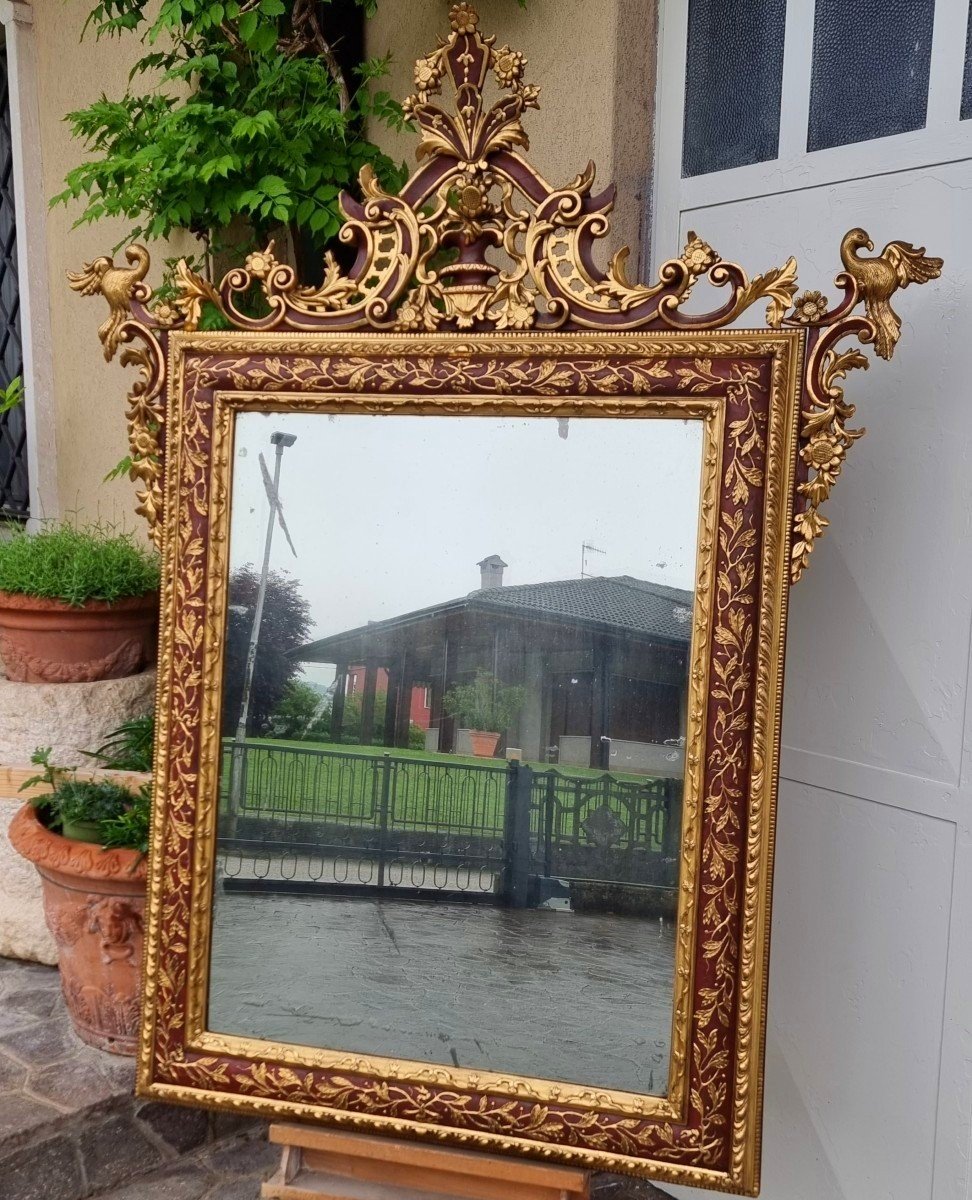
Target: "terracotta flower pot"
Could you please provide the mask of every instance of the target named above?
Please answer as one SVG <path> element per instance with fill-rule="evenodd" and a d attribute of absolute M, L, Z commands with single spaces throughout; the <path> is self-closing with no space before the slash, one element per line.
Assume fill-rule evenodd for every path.
<path fill-rule="evenodd" d="M 13 817 L 8 836 L 15 849 L 36 866 L 42 880 L 46 920 L 58 948 L 62 990 L 75 1030 L 86 1043 L 117 1054 L 135 1055 L 138 1036 L 146 870 L 145 858 L 134 850 L 108 849 L 65 838 L 43 826 L 31 804 L 27 804 Z"/>
<path fill-rule="evenodd" d="M 155 661 L 158 605 L 157 591 L 112 602 L 90 601 L 79 608 L 54 600 L 0 591 L 0 654 L 7 677 L 16 682 L 39 683 L 78 683 L 135 675 Z"/>
<path fill-rule="evenodd" d="M 494 757 L 501 737 L 500 733 L 477 730 L 470 730 L 469 732 L 472 755 L 479 757 Z"/>

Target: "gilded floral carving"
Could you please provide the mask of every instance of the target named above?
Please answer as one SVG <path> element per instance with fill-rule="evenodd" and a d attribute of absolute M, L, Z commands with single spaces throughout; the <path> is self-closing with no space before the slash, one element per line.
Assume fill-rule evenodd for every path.
<path fill-rule="evenodd" d="M 417 62 L 407 110 L 420 128 L 419 167 L 397 196 L 364 171 L 360 199 L 345 196 L 343 240 L 359 250 L 349 272 L 328 256 L 321 286 L 305 286 L 269 243 L 215 286 L 180 265 L 175 300 L 153 306 L 138 248 L 124 281 L 109 258 L 90 265 L 77 289 L 109 300 L 104 351 L 140 368 L 127 409 L 138 503 L 165 555 L 157 794 L 167 797 L 154 820 L 142 1083 L 160 1098 L 206 1100 L 265 1115 L 307 1115 L 324 1108 L 329 1121 L 639 1173 L 649 1158 L 658 1178 L 711 1186 L 754 1186 L 768 901 L 785 586 L 799 578 L 827 521 L 820 513 L 858 436 L 841 381 L 866 358 L 838 344 L 851 336 L 890 355 L 896 338 L 894 290 L 935 276 L 941 263 L 905 243 L 892 243 L 874 260 L 859 257 L 869 239 L 845 238 L 839 302 L 832 310 L 819 290 L 799 293 L 795 259 L 751 277 L 693 232 L 650 284 L 629 280 L 626 249 L 599 268 L 595 251 L 609 230 L 614 193 L 596 190 L 593 164 L 562 188 L 550 185 L 528 162 L 524 116 L 539 102 L 522 54 L 483 35 L 472 4 L 456 4 L 446 39 Z M 537 1080 L 494 1078 L 382 1060 L 296 1053 L 208 1033 L 204 1011 L 217 745 L 213 716 L 219 685 L 219 613 L 224 602 L 228 455 L 234 411 L 257 401 L 264 406 L 318 411 L 496 413 L 556 416 L 662 414 L 705 421 L 706 443 L 690 710 L 696 740 L 686 746 L 686 793 L 699 799 L 685 814 L 671 1093 L 665 1100 L 605 1093 Z M 687 313 L 685 302 L 702 280 L 721 291 L 722 304 L 707 313 Z M 726 330 L 756 304 L 765 304 L 766 330 Z M 232 326 L 225 334 L 197 331 L 207 304 Z M 241 298 L 259 290 L 265 305 L 257 316 Z M 105 916 L 105 929 L 121 930 L 119 914 Z M 171 446 L 165 444 L 166 388 Z"/>
<path fill-rule="evenodd" d="M 343 1065 L 271 1062 L 254 1046 L 241 1055 L 239 1041 L 195 1033 L 185 1040 L 186 999 L 205 970 L 205 939 L 191 933 L 207 921 L 206 892 L 190 895 L 188 879 L 210 869 L 192 856 L 191 838 L 204 839 L 213 819 L 208 786 L 198 793 L 195 763 L 212 758 L 201 745 L 202 729 L 168 710 L 164 777 L 156 786 L 171 798 L 164 823 L 156 828 L 156 862 L 165 862 L 165 879 L 152 887 L 167 915 L 147 978 L 155 1035 L 142 1049 L 142 1072 L 158 1095 L 185 1096 L 187 1089 L 226 1095 L 255 1112 L 286 1112 L 288 1104 L 323 1106 L 355 1125 L 364 1119 L 412 1129 L 411 1121 L 435 1125 L 427 1137 L 481 1137 L 489 1147 L 521 1138 L 551 1146 L 560 1160 L 628 1170 L 648 1156 L 683 1182 L 728 1162 L 730 1129 L 726 1070 L 733 1051 L 725 1016 L 734 1003 L 732 954 L 738 955 L 742 857 L 738 811 L 745 802 L 745 745 L 751 733 L 741 712 L 727 715 L 710 750 L 687 747 L 687 769 L 700 796 L 715 794 L 702 775 L 719 771 L 727 790 L 698 813 L 698 835 L 686 816 L 685 879 L 693 894 L 696 865 L 701 872 L 699 934 L 692 934 L 692 907 L 681 954 L 690 954 L 698 938 L 713 1000 L 680 1010 L 689 1041 L 676 1073 L 685 1079 L 684 1116 L 653 1117 L 651 1108 L 616 1111 L 594 1092 L 585 1101 L 569 1087 L 512 1080 L 500 1087 L 481 1079 L 479 1091 L 440 1068 L 403 1068 L 378 1080 L 369 1061 L 345 1057 Z M 726 335 L 630 344 L 626 339 L 599 343 L 600 357 L 584 339 L 535 341 L 526 356 L 511 337 L 504 345 L 472 339 L 458 355 L 448 338 L 428 343 L 421 353 L 387 353 L 394 345 L 340 340 L 328 351 L 314 338 L 233 343 L 219 335 L 180 338 L 173 361 L 184 400 L 177 415 L 168 501 L 177 515 L 166 554 L 181 567 L 165 598 L 176 619 L 160 658 L 172 679 L 163 688 L 180 697 L 178 713 L 193 712 L 215 685 L 203 651 L 206 629 L 195 614 L 208 609 L 205 541 L 199 534 L 225 506 L 225 492 L 210 492 L 211 448 L 223 406 L 255 395 L 293 407 L 317 408 L 336 391 L 362 411 L 389 411 L 389 405 L 427 405 L 433 411 L 466 411 L 477 406 L 524 412 L 634 411 L 642 404 L 713 422 L 723 396 L 730 397 L 724 450 L 714 441 L 704 486 L 704 509 L 745 512 L 745 530 L 723 526 L 709 551 L 701 544 L 698 590 L 706 596 L 710 569 L 721 603 L 712 607 L 715 641 L 703 621 L 695 677 L 707 678 L 708 644 L 719 648 L 730 635 L 749 652 L 757 639 L 749 611 L 756 588 L 752 564 L 760 560 L 752 531 L 764 478 L 767 410 L 782 413 L 781 383 L 768 384 L 765 364 L 794 355 L 794 335 Z M 209 571 L 223 553 L 224 541 L 215 537 Z M 704 721 L 705 688 L 698 689 L 695 712 Z M 691 1001 L 690 971 L 683 976 L 684 997 Z"/>

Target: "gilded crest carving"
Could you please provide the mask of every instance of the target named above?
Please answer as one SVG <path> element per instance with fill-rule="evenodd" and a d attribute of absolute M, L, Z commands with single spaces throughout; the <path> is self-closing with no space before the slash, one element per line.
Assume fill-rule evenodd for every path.
<path fill-rule="evenodd" d="M 554 187 L 529 163 L 525 113 L 539 105 L 539 88 L 525 81 L 526 61 L 521 53 L 481 33 L 478 12 L 468 3 L 451 8 L 449 36 L 415 64 L 414 93 L 405 100 L 405 112 L 419 125 L 418 168 L 397 196 L 384 191 L 369 166 L 360 173 L 362 200 L 344 195 L 341 240 L 357 247 L 357 260 L 346 275 L 328 253 L 321 286 L 302 286 L 293 268 L 275 257 L 273 242 L 226 275 L 218 289 L 181 262 L 176 271 L 174 303 L 156 303 L 145 281 L 150 257 L 141 245 L 125 251 L 132 268 L 117 268 L 108 256 L 97 259 L 68 279 L 82 295 L 102 294 L 111 310 L 99 333 L 108 360 L 123 343 L 137 342 L 122 358 L 141 372 L 129 395 L 130 473 L 137 484 L 137 507 L 158 542 L 162 497 L 165 347 L 169 331 L 198 329 L 203 303 L 213 304 L 235 330 L 257 332 L 367 330 L 408 333 L 597 329 L 613 333 L 636 330 L 711 331 L 734 322 L 755 304 L 766 302 L 766 325 L 800 327 L 808 332 L 802 459 L 806 467 L 795 524 L 791 578 L 798 581 L 828 520 L 819 511 L 840 473 L 847 450 L 861 433 L 848 427 L 855 408 L 844 401 L 840 378 L 867 361 L 857 350 L 834 351 L 835 343 L 851 335 L 890 359 L 901 328 L 889 301 L 898 289 L 937 278 L 943 262 L 906 242 L 892 241 L 877 257 L 861 258 L 859 251 L 874 246 L 863 229 L 851 229 L 841 243 L 843 299 L 832 311 L 817 289 L 798 294 L 796 259 L 752 278 L 737 264 L 726 262 L 693 231 L 680 255 L 663 263 L 654 284 L 631 283 L 626 275 L 627 247 L 617 251 L 603 271 L 596 263 L 597 243 L 609 233 L 614 188 L 596 192 L 593 163 L 564 187 Z M 725 292 L 725 302 L 705 314 L 687 313 L 682 307 L 701 277 Z M 243 311 L 236 301 L 256 286 L 263 295 L 266 310 L 258 317 Z"/>

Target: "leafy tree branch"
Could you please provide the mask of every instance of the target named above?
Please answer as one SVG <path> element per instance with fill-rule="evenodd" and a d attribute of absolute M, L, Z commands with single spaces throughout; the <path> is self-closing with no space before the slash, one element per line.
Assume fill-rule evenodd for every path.
<path fill-rule="evenodd" d="M 83 33 L 100 38 L 137 37 L 145 50 L 132 69 L 126 94 L 117 100 L 105 96 L 66 117 L 74 134 L 86 147 L 89 158 L 69 172 L 54 204 L 80 201 L 84 206 L 76 224 L 121 217 L 131 224 L 124 240 L 168 238 L 175 230 L 188 230 L 204 243 L 204 266 L 210 266 L 213 251 L 263 244 L 283 225 L 298 239 L 319 249 L 335 238 L 342 222 L 337 199 L 344 189 L 356 190 L 360 167 L 370 164 L 385 188 L 398 189 L 406 172 L 365 135 L 369 124 L 402 128 L 402 107 L 376 84 L 387 71 L 388 57 L 349 64 L 341 51 L 348 20 L 329 0 L 161 0 L 98 0 L 87 16 Z M 375 13 L 378 0 L 352 0 L 365 19 Z"/>

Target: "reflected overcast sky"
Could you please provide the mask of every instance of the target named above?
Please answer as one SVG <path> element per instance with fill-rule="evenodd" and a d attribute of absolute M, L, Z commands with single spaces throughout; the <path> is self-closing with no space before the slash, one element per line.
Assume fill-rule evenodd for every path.
<path fill-rule="evenodd" d="M 274 534 L 271 569 L 287 571 L 300 580 L 318 638 L 464 595 L 480 586 L 479 560 L 498 553 L 507 564 L 505 586 L 580 577 L 584 541 L 605 553 L 587 552 L 588 574 L 628 575 L 691 590 L 694 582 L 703 429 L 700 421 L 677 419 L 525 418 L 272 414 L 246 412 L 236 418 L 230 568 L 261 564 L 269 506 L 258 462 L 261 451 L 272 476 L 275 450 L 269 438 L 276 429 L 296 435 L 297 443 L 283 451 L 280 496 L 297 558 L 278 527 Z M 333 667 L 315 664 L 306 668 L 307 679 L 324 684 L 333 679 Z"/>

